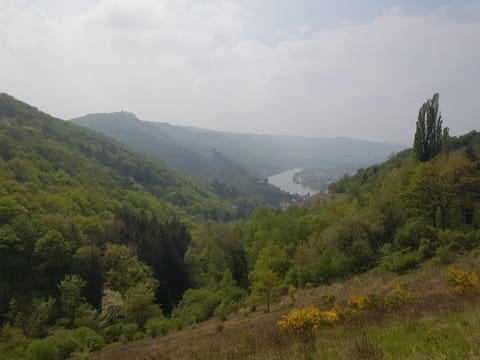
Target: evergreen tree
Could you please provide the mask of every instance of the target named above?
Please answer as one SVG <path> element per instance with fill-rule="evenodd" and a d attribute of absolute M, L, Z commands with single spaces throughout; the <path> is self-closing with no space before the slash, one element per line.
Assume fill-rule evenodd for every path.
<path fill-rule="evenodd" d="M 428 161 L 437 155 L 442 152 L 446 153 L 447 149 L 446 145 L 448 138 L 448 128 L 442 131 L 442 119 L 439 110 L 439 94 L 437 93 L 433 95 L 432 99 L 428 99 L 420 108 L 418 118 L 416 125 L 416 131 L 414 141 L 414 154 L 417 160 L 421 162 Z"/>

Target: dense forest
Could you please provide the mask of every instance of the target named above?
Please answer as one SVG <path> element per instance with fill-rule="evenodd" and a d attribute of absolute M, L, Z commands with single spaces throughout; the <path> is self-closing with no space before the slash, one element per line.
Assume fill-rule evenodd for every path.
<path fill-rule="evenodd" d="M 0 99 L 0 321 L 0 359 L 61 359 L 74 355 L 83 356 L 108 344 L 171 332 L 215 316 L 222 319 L 241 307 L 261 307 L 267 312 L 278 297 L 295 289 L 331 283 L 375 268 L 385 272 L 404 273 L 430 262 L 448 263 L 459 254 L 477 248 L 480 243 L 480 133 L 474 131 L 459 137 L 449 137 L 438 114 L 438 96 L 428 101 L 420 110 L 413 149 L 396 154 L 384 163 L 366 168 L 331 185 L 329 195 L 322 194 L 306 203 L 279 209 L 259 208 L 245 219 L 234 219 L 237 205 L 212 187 L 174 172 L 156 160 L 92 132 L 50 117 L 3 94 Z"/>

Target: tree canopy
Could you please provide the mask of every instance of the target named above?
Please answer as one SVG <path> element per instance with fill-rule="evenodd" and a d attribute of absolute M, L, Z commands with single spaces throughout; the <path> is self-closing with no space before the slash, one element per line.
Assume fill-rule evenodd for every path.
<path fill-rule="evenodd" d="M 439 94 L 435 93 L 432 98 L 427 100 L 420 108 L 416 125 L 416 131 L 414 141 L 414 153 L 417 160 L 424 162 L 433 158 L 443 150 L 445 151 L 449 132 L 448 128 L 442 129 L 442 122 L 443 122 L 439 108 Z"/>

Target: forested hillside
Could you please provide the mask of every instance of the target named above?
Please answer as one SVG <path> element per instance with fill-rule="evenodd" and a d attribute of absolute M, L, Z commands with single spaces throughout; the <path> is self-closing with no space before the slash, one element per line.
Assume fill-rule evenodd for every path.
<path fill-rule="evenodd" d="M 396 155 L 384 163 L 367 168 L 331 186 L 331 194 L 312 198 L 304 205 L 274 210 L 260 209 L 243 221 L 229 224 L 210 223 L 197 230 L 185 258 L 193 272 L 195 289 L 186 292 L 170 318 L 151 322 L 147 326 L 147 333 L 153 336 L 175 331 L 213 316 L 222 322 L 236 309 L 244 309 L 231 316 L 234 320 L 216 324 L 215 335 L 212 323 L 204 328 L 211 332 L 196 342 L 194 327 L 163 340 L 140 343 L 131 347 L 132 353 L 141 354 L 139 344 L 145 344 L 156 350 L 150 358 L 161 359 L 164 354 L 174 353 L 183 358 L 248 358 L 309 359 L 314 354 L 343 354 L 344 358 L 417 358 L 403 343 L 416 344 L 420 341 L 433 341 L 432 332 L 449 337 L 449 343 L 444 347 L 435 343 L 425 352 L 459 359 L 466 354 L 477 354 L 475 340 L 458 331 L 459 326 L 473 327 L 470 322 L 464 321 L 460 325 L 454 317 L 478 314 L 478 306 L 474 305 L 479 289 L 477 272 L 479 267 L 464 259 L 477 258 L 480 241 L 480 138 L 476 130 L 459 137 L 448 137 L 448 130 L 443 131 L 439 119 L 434 115 L 428 128 L 444 134 L 424 143 L 430 154 L 429 160 L 422 157 L 420 145 Z M 371 340 L 365 330 L 376 334 L 391 357 L 385 357 L 380 346 Z M 277 315 L 256 315 L 255 311 L 260 309 L 267 314 L 274 308 Z M 367 273 L 362 286 L 355 285 L 359 275 Z M 435 137 L 426 132 L 417 136 L 428 140 Z M 188 336 L 195 340 L 195 345 L 182 343 Z M 333 293 L 308 290 L 318 286 Z M 225 326 L 230 335 L 220 336 Z M 435 328 L 433 322 L 442 324 L 442 329 Z M 413 328 L 418 339 L 409 336 Z M 428 116 L 419 115 L 419 124 Z M 287 313 L 289 306 L 300 308 Z M 118 348 L 128 353 L 130 346 Z M 115 353 L 106 351 L 104 359 Z M 388 287 L 382 284 L 388 278 Z"/>
<path fill-rule="evenodd" d="M 404 148 L 399 145 L 343 138 L 316 138 L 228 133 L 188 127 L 176 126 L 170 124 L 141 121 L 133 114 L 125 112 L 107 114 L 91 114 L 72 120 L 73 122 L 113 137 L 135 148 L 157 156 L 173 167 L 193 175 L 205 178 L 211 181 L 215 180 L 234 186 L 243 193 L 256 196 L 268 204 L 277 206 L 280 202 L 289 200 L 288 194 L 280 192 L 275 188 L 256 180 L 293 168 L 318 168 L 327 173 L 331 171 L 344 173 L 353 169 L 385 160 L 391 154 Z"/>
<path fill-rule="evenodd" d="M 268 313 L 279 297 L 289 294 L 292 300 L 297 290 L 341 281 L 374 269 L 381 274 L 404 274 L 430 264 L 449 264 L 459 256 L 478 248 L 480 244 L 480 136 L 474 131 L 458 138 L 448 136 L 448 130 L 428 143 L 431 159 L 420 159 L 420 139 L 413 148 L 398 154 L 385 163 L 367 168 L 330 186 L 331 194 L 317 197 L 304 204 L 281 209 L 261 208 L 243 220 L 219 222 L 220 214 L 227 214 L 233 205 L 220 199 L 206 186 L 181 176 L 154 160 L 91 132 L 52 118 L 3 94 L 0 104 L 1 155 L 0 240 L 1 342 L 0 355 L 6 358 L 61 359 L 73 355 L 84 356 L 110 343 L 125 343 L 148 335 L 153 337 L 183 329 L 215 316 L 221 321 L 243 307 L 246 316 L 258 308 Z M 394 294 L 354 301 L 375 301 L 374 305 L 406 301 L 408 292 L 398 288 Z M 478 277 L 454 270 L 466 289 L 478 287 Z M 333 307 L 324 315 L 336 320 L 351 316 Z M 431 128 L 443 128 L 435 116 Z M 418 138 L 431 139 L 431 134 L 419 133 Z"/>
<path fill-rule="evenodd" d="M 0 318 L 3 323 L 14 325 L 21 333 L 9 333 L 9 325 L 2 330 L 1 343 L 7 342 L 4 337 L 20 335 L 19 341 L 45 336 L 55 329 L 90 326 L 97 321 L 97 312 L 105 296 L 122 296 L 133 301 L 131 316 L 135 316 L 135 297 L 141 295 L 153 314 L 158 314 L 161 307 L 167 312 L 176 304 L 191 283 L 189 270 L 184 262 L 184 255 L 191 241 L 189 231 L 179 220 L 229 219 L 237 215 L 236 202 L 223 200 L 207 185 L 172 170 L 158 160 L 135 151 L 113 140 L 59 119 L 55 119 L 5 94 L 0 94 Z M 93 334 L 90 329 L 84 330 L 83 337 Z M 113 319 L 104 321 L 105 327 Z M 5 356 L 1 347 L 0 357 Z"/>
<path fill-rule="evenodd" d="M 295 197 L 271 185 L 260 180 L 258 172 L 242 161 L 234 161 L 224 155 L 220 150 L 233 147 L 227 140 L 212 131 L 202 131 L 198 129 L 179 127 L 164 123 L 152 123 L 139 120 L 134 114 L 124 112 L 108 114 L 91 114 L 81 118 L 73 119 L 72 122 L 113 137 L 137 149 L 154 155 L 166 162 L 172 167 L 198 177 L 208 180 L 221 195 L 226 195 L 225 189 L 230 195 L 255 197 L 259 203 L 277 206 L 282 202 L 289 201 Z M 219 146 L 218 151 L 215 146 Z M 262 156 L 259 152 L 258 156 Z"/>

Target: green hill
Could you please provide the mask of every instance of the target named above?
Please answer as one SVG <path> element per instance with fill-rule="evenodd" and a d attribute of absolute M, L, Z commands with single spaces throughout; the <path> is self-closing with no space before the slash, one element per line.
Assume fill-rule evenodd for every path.
<path fill-rule="evenodd" d="M 223 184 L 227 186 L 231 192 L 255 197 L 260 202 L 275 206 L 281 202 L 292 200 L 292 196 L 266 183 L 259 181 L 259 177 L 244 164 L 231 160 L 215 148 L 215 144 L 220 145 L 215 132 L 201 131 L 197 129 L 178 127 L 163 123 L 150 123 L 139 120 L 131 113 L 122 112 L 109 114 L 94 114 L 71 120 L 77 124 L 92 129 L 113 137 L 139 150 L 155 155 L 173 167 L 189 174 L 206 179 L 211 182 L 215 181 L 214 188 L 219 190 L 221 194 L 225 195 Z"/>
<path fill-rule="evenodd" d="M 197 268 L 194 279 L 198 289 L 187 293 L 162 328 L 161 337 L 116 346 L 94 355 L 95 359 L 114 359 L 120 354 L 151 359 L 173 358 L 186 359 L 305 359 L 320 358 L 343 359 L 417 359 L 438 358 L 459 359 L 480 357 L 475 334 L 478 319 L 480 224 L 480 158 L 478 133 L 473 131 L 463 136 L 449 139 L 449 155 L 441 154 L 429 161 L 421 162 L 414 159 L 411 149 L 404 151 L 384 163 L 367 168 L 333 185 L 331 194 L 313 197 L 300 206 L 291 206 L 284 210 L 259 210 L 235 226 L 211 225 L 195 238 L 189 253 L 189 263 Z M 235 283 L 249 290 L 248 299 L 230 307 L 231 312 L 222 312 L 221 302 L 235 287 Z M 246 263 L 242 272 L 235 272 L 237 262 L 231 262 L 231 243 L 236 241 L 243 250 Z M 236 282 L 218 276 L 222 269 L 232 274 Z M 201 321 L 215 315 L 215 320 Z M 198 266 L 207 262 L 213 266 Z"/>
<path fill-rule="evenodd" d="M 329 194 L 320 194 L 301 204 L 280 209 L 260 208 L 242 220 L 226 222 L 211 221 L 232 216 L 236 190 L 214 180 L 212 188 L 169 169 L 154 158 L 137 153 L 111 139 L 51 117 L 2 94 L 0 105 L 0 320 L 0 356 L 9 359 L 60 359 L 72 356 L 87 356 L 109 344 L 108 349 L 97 354 L 99 358 L 230 358 L 269 358 L 290 359 L 319 357 L 336 358 L 425 358 L 429 356 L 459 359 L 478 356 L 477 340 L 469 334 L 478 322 L 478 252 L 480 248 L 480 161 L 478 133 L 474 131 L 457 138 L 443 138 L 442 145 L 430 160 L 421 161 L 407 149 L 382 164 L 371 166 L 332 185 Z M 146 337 L 154 339 L 125 344 Z M 226 201 L 214 194 L 222 192 Z M 411 352 L 418 345 L 423 350 Z"/>
<path fill-rule="evenodd" d="M 206 184 L 172 170 L 156 158 L 135 151 L 111 139 L 59 119 L 55 119 L 3 93 L 0 97 L 1 135 L 0 149 L 2 156 L 2 165 L 7 169 L 2 175 L 13 177 L 19 183 L 36 185 L 43 190 L 61 189 L 63 180 L 65 189 L 78 187 L 93 188 L 100 188 L 114 198 L 118 198 L 117 194 L 130 191 L 148 194 L 163 203 L 164 211 L 172 213 L 173 207 L 191 215 L 208 216 L 209 212 L 229 212 L 230 206 L 219 198 Z"/>
<path fill-rule="evenodd" d="M 347 168 L 356 168 L 384 160 L 389 154 L 402 148 L 397 145 L 342 138 L 314 138 L 228 133 L 188 127 L 175 126 L 170 124 L 141 121 L 132 113 L 121 112 L 108 114 L 92 114 L 72 120 L 73 122 L 113 137 L 137 149 L 156 155 L 173 167 L 193 175 L 235 186 L 241 192 L 258 197 L 268 204 L 275 205 L 290 199 L 287 195 L 258 180 L 275 173 L 294 168 L 321 168 L 325 171 Z"/>
<path fill-rule="evenodd" d="M 48 115 L 5 94 L 0 94 L 0 319 L 5 320 L 7 308 L 13 311 L 10 302 L 15 300 L 23 311 L 32 307 L 31 299 L 45 299 L 58 294 L 57 283 L 68 274 L 78 274 L 87 282 L 84 294 L 91 304 L 98 306 L 108 265 L 104 263 L 108 244 L 127 245 L 135 251 L 126 248 L 112 248 L 115 256 L 130 260 L 130 266 L 140 268 L 137 280 L 148 278 L 163 282 L 162 289 L 157 290 L 156 296 L 166 309 L 171 308 L 189 285 L 188 273 L 182 279 L 172 280 L 185 269 L 183 257 L 190 238 L 187 229 L 175 219 L 196 220 L 231 218 L 237 213 L 234 204 L 219 197 L 210 186 L 172 170 L 155 158 L 138 152 L 102 135 Z M 151 266 L 151 270 L 138 263 L 137 257 Z M 156 258 L 152 258 L 150 245 L 157 249 Z"/>

